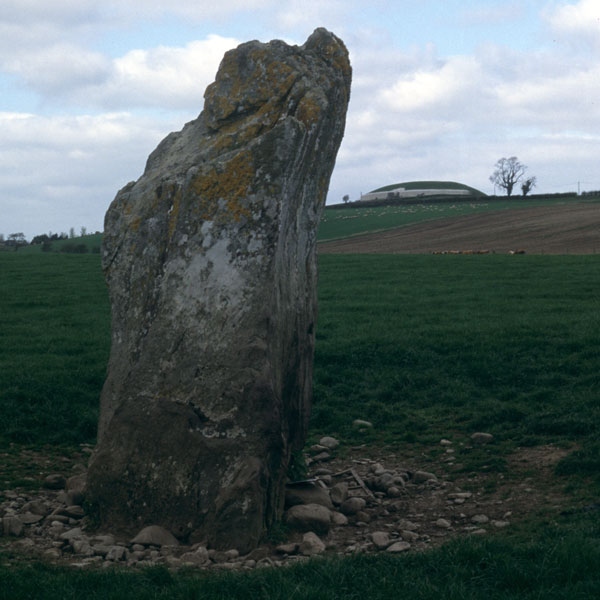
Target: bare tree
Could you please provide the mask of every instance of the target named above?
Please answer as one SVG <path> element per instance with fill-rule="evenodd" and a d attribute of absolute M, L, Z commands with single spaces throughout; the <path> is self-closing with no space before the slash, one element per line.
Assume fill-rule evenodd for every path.
<path fill-rule="evenodd" d="M 519 162 L 518 158 L 513 156 L 509 158 L 502 158 L 498 160 L 495 166 L 495 170 L 489 179 L 494 184 L 506 190 L 507 196 L 511 196 L 514 186 L 523 176 L 528 167 Z"/>
<path fill-rule="evenodd" d="M 529 192 L 530 192 L 533 187 L 535 187 L 537 180 L 535 176 L 534 176 L 525 180 L 521 187 L 522 193 L 524 198 Z"/>

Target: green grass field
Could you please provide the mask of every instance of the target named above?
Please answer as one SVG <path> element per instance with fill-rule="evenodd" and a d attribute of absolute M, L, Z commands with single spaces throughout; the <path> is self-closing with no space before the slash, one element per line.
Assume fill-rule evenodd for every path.
<path fill-rule="evenodd" d="M 110 340 L 110 311 L 106 288 L 100 268 L 100 255 L 72 255 L 49 253 L 28 253 L 20 251 L 0 253 L 0 330 L 3 338 L 0 347 L 0 442 L 16 441 L 26 443 L 65 443 L 74 444 L 95 438 L 99 394 L 106 372 Z"/>
<path fill-rule="evenodd" d="M 320 278 L 312 439 L 323 433 L 337 435 L 345 445 L 360 443 L 416 452 L 449 435 L 464 436 L 482 429 L 496 435 L 494 468 L 502 471 L 504 458 L 517 447 L 551 443 L 575 450 L 556 467 L 565 489 L 572 490 L 574 507 L 600 499 L 600 375 L 598 355 L 600 336 L 600 259 L 596 256 L 321 256 L 319 260 Z M 600 528 L 597 511 L 574 513 L 482 540 L 455 541 L 435 551 L 398 557 L 366 556 L 320 560 L 292 567 L 235 574 L 170 573 L 162 568 L 139 573 L 124 570 L 81 572 L 45 566 L 0 567 L 0 599 L 35 598 L 387 598 L 408 595 L 412 598 L 519 599 L 592 599 L 600 596 Z M 0 352 L 0 448 L 10 452 L 23 446 L 70 445 L 93 440 L 99 399 L 109 348 L 109 307 L 98 255 L 30 254 L 0 252 L 0 329 L 3 343 Z M 0 491 L 20 482 L 17 472 L 0 472 Z M 354 417 L 373 421 L 373 432 L 360 433 L 350 427 Z"/>
<path fill-rule="evenodd" d="M 529 199 L 515 198 L 511 200 L 487 200 L 460 201 L 449 203 L 427 203 L 404 205 L 396 205 L 365 207 L 326 208 L 323 215 L 319 229 L 318 236 L 319 241 L 332 240 L 365 233 L 390 229 L 419 222 L 497 210 L 507 210 L 523 207 L 543 206 L 581 200 L 576 195 L 571 199 L 559 198 Z"/>

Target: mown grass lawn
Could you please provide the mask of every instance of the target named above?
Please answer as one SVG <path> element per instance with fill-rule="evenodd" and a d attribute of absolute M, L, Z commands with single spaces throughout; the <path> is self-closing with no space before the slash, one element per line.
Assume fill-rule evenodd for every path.
<path fill-rule="evenodd" d="M 580 599 L 600 597 L 600 525 L 594 500 L 600 499 L 600 403 L 599 399 L 600 261 L 597 256 L 323 256 L 319 258 L 320 277 L 314 400 L 311 435 L 334 434 L 348 444 L 364 443 L 381 447 L 423 449 L 451 432 L 489 431 L 497 438 L 498 460 L 521 445 L 555 444 L 575 450 L 558 465 L 558 473 L 575 497 L 585 497 L 590 510 L 578 510 L 488 539 L 455 541 L 434 551 L 400 557 L 364 556 L 318 560 L 288 568 L 233 574 L 172 573 L 160 568 L 138 573 L 125 570 L 80 572 L 40 565 L 18 566 L 18 560 L 0 554 L 0 579 L 0 599 L 33 598 L 375 598 Z M 3 342 L 0 352 L 0 448 L 81 443 L 93 440 L 99 399 L 109 351 L 109 307 L 98 255 L 0 253 L 0 330 Z M 374 423 L 373 432 L 359 433 L 350 426 L 354 418 L 368 419 Z M 19 481 L 12 464 L 10 473 L 0 470 L 0 491 Z"/>

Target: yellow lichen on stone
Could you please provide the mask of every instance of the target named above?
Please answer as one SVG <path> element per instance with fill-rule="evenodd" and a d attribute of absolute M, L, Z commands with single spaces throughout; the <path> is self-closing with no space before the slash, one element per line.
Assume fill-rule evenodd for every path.
<path fill-rule="evenodd" d="M 296 112 L 296 117 L 308 127 L 312 126 L 314 123 L 318 122 L 322 109 L 314 96 L 309 93 L 303 97 L 298 106 Z"/>
<path fill-rule="evenodd" d="M 249 152 L 245 151 L 238 154 L 226 163 L 223 169 L 218 171 L 213 167 L 209 172 L 198 175 L 192 185 L 192 191 L 199 196 L 198 209 L 203 220 L 212 220 L 217 218 L 226 222 L 232 219 L 238 223 L 242 217 L 250 218 L 252 212 L 243 204 L 242 200 L 247 197 L 254 178 L 254 168 L 252 158 Z M 225 204 L 226 212 L 216 215 L 221 199 Z"/>
<path fill-rule="evenodd" d="M 136 217 L 127 223 L 130 230 L 136 233 L 139 229 L 142 221 L 142 217 Z"/>

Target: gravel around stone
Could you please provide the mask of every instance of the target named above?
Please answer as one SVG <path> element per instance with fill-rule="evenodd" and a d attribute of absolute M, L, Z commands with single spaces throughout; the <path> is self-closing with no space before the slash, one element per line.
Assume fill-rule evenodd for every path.
<path fill-rule="evenodd" d="M 530 513 L 543 507 L 559 512 L 567 500 L 550 482 L 552 467 L 567 451 L 550 446 L 522 450 L 509 461 L 509 473 L 462 473 L 456 469 L 455 460 L 445 453 L 435 458 L 423 454 L 404 458 L 381 449 L 362 446 L 345 449 L 342 457 L 337 457 L 338 441 L 330 436 L 321 440 L 331 454 L 327 460 L 320 459 L 320 448 L 309 449 L 306 459 L 310 467 L 306 481 L 290 483 L 287 490 L 287 507 L 282 520 L 288 530 L 287 541 L 267 543 L 242 556 L 236 548 L 223 549 L 209 548 L 205 543 L 187 544 L 158 525 L 141 527 L 136 536 L 124 538 L 112 531 L 96 531 L 83 507 L 82 464 L 65 460 L 75 474 L 66 471 L 40 474 L 40 490 L 6 489 L 0 492 L 0 563 L 7 564 L 31 560 L 70 565 L 79 568 L 119 565 L 134 568 L 160 564 L 172 569 L 187 567 L 202 569 L 250 569 L 291 564 L 316 555 L 363 553 L 397 553 L 422 551 L 459 536 L 492 535 L 526 519 Z M 481 448 L 480 442 L 466 438 L 460 445 L 464 448 Z M 447 439 L 440 442 L 442 449 L 459 445 Z M 487 438 L 484 448 L 493 455 L 493 440 Z M 531 466 L 538 477 L 531 477 Z"/>

